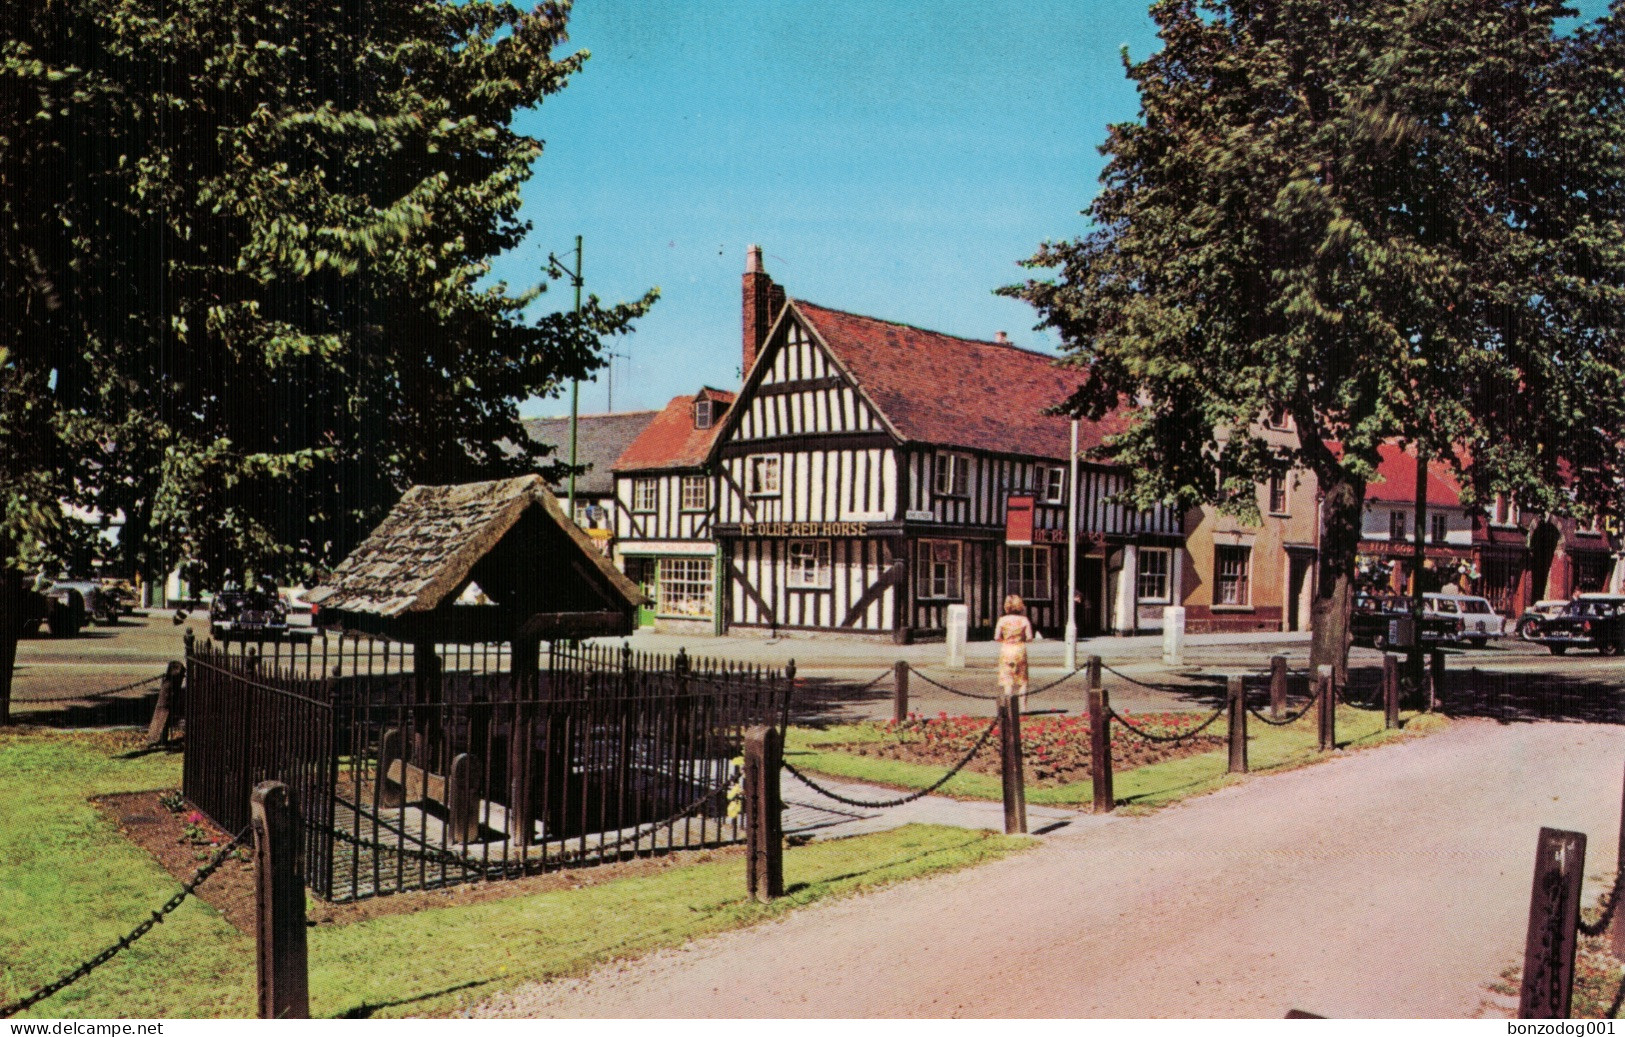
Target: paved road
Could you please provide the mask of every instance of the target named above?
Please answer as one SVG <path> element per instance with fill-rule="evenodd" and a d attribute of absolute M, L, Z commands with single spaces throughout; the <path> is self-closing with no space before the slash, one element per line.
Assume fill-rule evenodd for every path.
<path fill-rule="evenodd" d="M 1296 772 L 1261 777 L 1146 817 L 1085 818 L 1014 859 L 801 911 L 781 921 L 602 970 L 582 980 L 530 986 L 482 1006 L 479 1015 L 656 1017 L 719 1014 L 737 1017 L 1281 1017 L 1293 1006 L 1332 1017 L 1459 1017 L 1507 1014 L 1508 1005 L 1483 988 L 1521 955 L 1535 840 L 1542 824 L 1590 834 L 1588 900 L 1595 900 L 1614 864 L 1625 728 L 1571 723 L 1502 724 L 1466 719 L 1440 735 L 1346 756 Z"/>

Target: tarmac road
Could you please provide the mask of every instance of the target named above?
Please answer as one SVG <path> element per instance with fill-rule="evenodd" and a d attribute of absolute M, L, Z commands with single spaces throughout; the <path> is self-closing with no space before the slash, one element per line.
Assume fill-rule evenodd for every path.
<path fill-rule="evenodd" d="M 481 1005 L 476 1015 L 594 1017 L 1282 1017 L 1292 1007 L 1335 1018 L 1508 1016 L 1516 1005 L 1483 989 L 1521 956 L 1536 838 L 1541 825 L 1588 833 L 1587 902 L 1594 902 L 1615 865 L 1625 727 L 1568 723 L 1509 724 L 1465 719 L 1438 735 L 1346 756 L 1298 771 L 1260 777 L 1145 817 L 1086 818 L 1014 859 L 801 911 L 783 920 L 604 969 L 584 979 L 529 986 Z"/>

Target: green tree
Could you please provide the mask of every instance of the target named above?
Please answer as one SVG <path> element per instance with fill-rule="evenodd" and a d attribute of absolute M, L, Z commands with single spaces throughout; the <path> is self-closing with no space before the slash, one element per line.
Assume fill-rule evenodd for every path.
<path fill-rule="evenodd" d="M 602 338 L 625 331 L 655 298 L 614 306 L 590 299 L 581 315 L 527 320 L 522 313 L 539 292 L 488 283 L 491 258 L 518 246 L 529 228 L 518 216 L 521 189 L 543 144 L 513 129 L 513 116 L 561 89 L 588 55 L 552 56 L 565 39 L 566 3 L 540 3 L 532 11 L 484 0 L 0 0 L 0 498 L 5 506 L 0 531 L 0 703 L 8 694 L 23 581 L 41 546 L 60 539 L 62 501 L 124 515 L 123 560 L 151 579 L 184 559 L 204 586 L 229 578 L 304 578 L 354 545 L 407 483 L 465 480 L 559 467 L 522 433 L 516 406 L 600 365 Z"/>
<path fill-rule="evenodd" d="M 1002 290 L 1032 303 L 1085 376 L 1068 409 L 1091 418 L 1123 406 L 1133 419 L 1107 453 L 1136 472 L 1135 501 L 1253 508 L 1253 482 L 1286 464 L 1313 472 L 1323 496 L 1319 581 L 1312 609 L 1314 662 L 1346 666 L 1348 610 L 1364 494 L 1383 442 L 1397 437 L 1458 468 L 1476 493 L 1507 489 L 1535 508 L 1613 512 L 1619 507 L 1620 432 L 1625 426 L 1621 339 L 1622 52 L 1618 9 L 1596 26 L 1566 37 L 1556 31 L 1561 4 L 1531 0 L 1164 0 L 1151 7 L 1163 47 L 1142 63 L 1124 62 L 1140 96 L 1139 118 L 1110 127 L 1101 190 L 1086 212 L 1094 228 L 1080 240 L 1044 244 L 1027 265 L 1057 274 Z M 1259 419 L 1280 409 L 1292 417 L 1301 443 L 1293 450 L 1274 452 L 1258 436 Z"/>

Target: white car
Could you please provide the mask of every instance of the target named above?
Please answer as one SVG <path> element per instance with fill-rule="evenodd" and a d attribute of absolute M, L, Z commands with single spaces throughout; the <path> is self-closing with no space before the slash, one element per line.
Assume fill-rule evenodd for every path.
<path fill-rule="evenodd" d="M 279 588 L 279 594 L 287 608 L 286 617 L 287 630 L 286 635 L 290 640 L 300 639 L 309 640 L 314 638 L 318 629 L 315 622 L 318 607 L 305 601 L 303 596 L 309 588 L 301 587 Z"/>
<path fill-rule="evenodd" d="M 1429 613 L 1459 620 L 1461 625 L 1459 639 L 1481 648 L 1492 638 L 1502 638 L 1505 634 L 1505 620 L 1485 598 L 1471 595 L 1429 593 L 1424 595 L 1424 610 Z"/>

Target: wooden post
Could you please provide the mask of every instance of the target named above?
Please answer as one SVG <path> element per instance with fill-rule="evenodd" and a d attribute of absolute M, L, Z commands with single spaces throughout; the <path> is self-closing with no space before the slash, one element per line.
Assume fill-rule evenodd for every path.
<path fill-rule="evenodd" d="M 173 713 L 178 707 L 186 668 L 179 661 L 170 661 L 159 685 L 159 692 L 147 734 L 146 745 L 149 748 L 168 743 Z"/>
<path fill-rule="evenodd" d="M 782 746 L 778 730 L 772 726 L 758 725 L 747 730 L 745 742 L 744 794 L 747 825 L 747 893 L 757 901 L 765 903 L 783 895 L 783 846 L 780 804 L 780 773 L 782 761 Z"/>
<path fill-rule="evenodd" d="M 1087 688 L 1102 688 L 1102 659 L 1096 655 L 1087 655 L 1086 660 L 1086 674 Z"/>
<path fill-rule="evenodd" d="M 1400 684 L 1398 659 L 1390 653 L 1385 653 L 1383 657 L 1383 693 L 1385 730 L 1399 727 L 1400 699 Z"/>
<path fill-rule="evenodd" d="M 1109 698 L 1106 690 L 1098 686 L 1091 686 L 1088 693 L 1091 737 L 1091 775 L 1093 791 L 1093 810 L 1097 813 L 1111 812 L 1115 805 L 1113 786 L 1110 733 Z M 1098 669 L 1091 669 L 1091 678 L 1098 674 Z"/>
<path fill-rule="evenodd" d="M 536 698 L 539 694 L 538 643 L 535 639 L 516 639 L 512 642 L 510 668 L 513 693 L 508 745 L 508 791 L 507 818 L 509 839 L 520 849 L 528 848 L 534 842 L 537 805 L 532 786 L 537 772 L 535 757 Z M 568 757 L 556 761 L 552 725 L 549 725 L 548 759 L 543 764 L 556 773 L 561 769 L 568 774 Z"/>
<path fill-rule="evenodd" d="M 462 753 L 453 758 L 445 784 L 446 789 L 449 838 L 452 842 L 465 844 L 477 841 L 479 832 L 477 782 L 476 777 L 479 771 L 478 758 L 468 753 Z"/>
<path fill-rule="evenodd" d="M 1430 654 L 1429 678 L 1427 682 L 1425 697 L 1421 707 L 1428 712 L 1432 712 L 1436 707 L 1438 698 L 1442 692 L 1445 675 L 1445 656 L 1443 650 L 1435 647 Z"/>
<path fill-rule="evenodd" d="M 401 731 L 397 728 L 390 728 L 385 730 L 381 738 L 375 781 L 375 806 L 381 808 L 392 808 L 402 806 L 405 802 L 405 790 L 404 786 L 405 768 L 401 768 L 402 782 L 396 782 L 390 776 L 396 762 L 404 762 L 404 757 Z"/>
<path fill-rule="evenodd" d="M 1244 678 L 1240 675 L 1233 675 L 1228 678 L 1229 773 L 1248 773 L 1247 748 L 1247 720 L 1244 687 Z"/>
<path fill-rule="evenodd" d="M 1277 654 L 1271 657 L 1270 676 L 1270 697 L 1271 719 L 1278 719 L 1285 710 L 1285 703 L 1287 688 L 1287 661 L 1284 655 Z"/>
<path fill-rule="evenodd" d="M 1518 1018 L 1569 1018 L 1587 837 L 1582 833 L 1544 828 L 1540 829 L 1529 914 L 1519 1013 Z"/>
<path fill-rule="evenodd" d="M 1610 934 L 1611 952 L 1617 959 L 1625 954 L 1625 903 L 1616 903 L 1613 908 L 1610 923 Z M 1625 881 L 1625 792 L 1622 793 L 1621 819 L 1616 856 L 1616 870 L 1615 895 L 1616 899 L 1625 898 L 1625 887 L 1620 884 Z"/>
<path fill-rule="evenodd" d="M 910 667 L 906 661 L 898 660 L 894 665 L 894 722 L 901 725 L 908 719 L 909 705 L 909 679 Z"/>
<path fill-rule="evenodd" d="M 254 835 L 255 875 L 257 906 L 257 959 L 258 1017 L 264 1019 L 309 1018 L 305 899 L 301 848 L 303 832 L 292 791 L 280 781 L 260 782 L 251 795 L 251 822 Z"/>
<path fill-rule="evenodd" d="M 1011 694 L 999 698 L 999 714 L 1001 757 L 1001 769 L 1005 830 L 1006 834 L 1026 834 L 1027 826 L 1024 787 L 1024 775 L 1020 728 L 1020 698 Z"/>
<path fill-rule="evenodd" d="M 1331 666 L 1322 664 L 1317 677 L 1317 704 L 1319 727 L 1319 750 L 1328 751 L 1336 748 L 1335 723 L 1335 696 Z"/>

